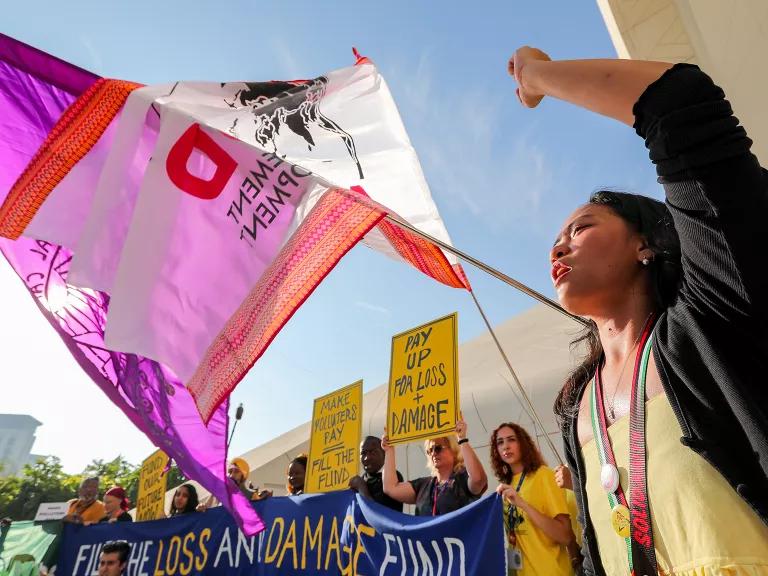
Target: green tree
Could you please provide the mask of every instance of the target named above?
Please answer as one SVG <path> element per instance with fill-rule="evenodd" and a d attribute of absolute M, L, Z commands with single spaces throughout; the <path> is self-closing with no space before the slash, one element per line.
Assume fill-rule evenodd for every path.
<path fill-rule="evenodd" d="M 177 466 L 173 465 L 168 472 L 167 487 L 168 490 L 175 488 L 184 483 L 188 480 Z"/>
<path fill-rule="evenodd" d="M 44 502 L 57 502 L 66 501 L 77 497 L 77 492 L 82 479 L 93 476 L 100 477 L 100 497 L 108 489 L 115 485 L 123 486 L 131 502 L 135 503 L 138 490 L 139 466 L 132 464 L 120 455 L 109 461 L 98 459 L 92 461 L 81 474 L 71 475 L 64 472 L 59 457 L 47 456 L 30 465 L 25 466 L 22 477 L 0 477 L 0 517 L 8 516 L 15 520 L 28 520 L 33 518 L 40 504 Z"/>
<path fill-rule="evenodd" d="M 13 502 L 18 495 L 21 483 L 21 481 L 18 477 L 12 476 L 2 476 L 2 465 L 0 465 L 0 518 L 8 516 L 6 511 L 11 503 Z"/>
<path fill-rule="evenodd" d="M 22 477 L 8 476 L 4 477 L 0 475 L 0 517 L 10 517 L 15 520 L 29 520 L 33 518 L 40 504 L 46 502 L 61 502 L 76 498 L 79 486 L 84 478 L 98 476 L 100 480 L 100 497 L 110 488 L 116 485 L 123 487 L 133 506 L 136 502 L 138 493 L 140 466 L 132 464 L 120 455 L 111 460 L 94 459 L 80 474 L 70 475 L 64 472 L 59 457 L 49 456 L 40 459 L 32 465 L 25 466 Z M 168 489 L 174 488 L 188 480 L 175 465 L 169 469 L 167 483 Z"/>
<path fill-rule="evenodd" d="M 40 504 L 44 502 L 59 502 L 74 498 L 76 490 L 76 484 L 73 488 L 69 475 L 63 471 L 60 459 L 53 455 L 38 459 L 35 463 L 24 467 L 22 478 L 4 478 L 0 484 L 0 516 L 8 516 L 15 520 L 29 520 L 33 518 Z M 6 497 L 6 488 L 11 498 Z"/>

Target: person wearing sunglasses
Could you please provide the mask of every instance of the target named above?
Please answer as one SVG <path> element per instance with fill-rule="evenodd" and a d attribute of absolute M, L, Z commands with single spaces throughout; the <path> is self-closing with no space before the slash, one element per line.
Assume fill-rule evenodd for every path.
<path fill-rule="evenodd" d="M 399 481 L 397 477 L 394 446 L 389 443 L 386 431 L 381 444 L 385 454 L 383 477 L 384 492 L 393 499 L 406 504 L 415 504 L 415 515 L 420 516 L 435 516 L 455 511 L 477 500 L 487 490 L 487 476 L 476 454 L 469 443 L 466 423 L 461 416 L 456 425 L 456 434 L 427 440 L 425 446 L 427 461 L 427 468 L 431 471 L 431 475 L 408 481 Z"/>

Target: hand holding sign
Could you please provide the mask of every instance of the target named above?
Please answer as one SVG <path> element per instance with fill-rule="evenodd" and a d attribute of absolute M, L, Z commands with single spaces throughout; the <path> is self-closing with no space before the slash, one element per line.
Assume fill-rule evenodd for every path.
<path fill-rule="evenodd" d="M 387 429 L 385 426 L 384 430 L 384 434 L 381 440 L 381 447 L 385 454 L 389 451 L 394 450 L 394 446 L 390 443 L 388 434 L 387 433 Z"/>
<path fill-rule="evenodd" d="M 467 438 L 467 425 L 463 418 L 463 414 L 460 412 L 459 418 L 456 423 L 456 434 L 459 440 L 463 440 L 463 439 Z"/>

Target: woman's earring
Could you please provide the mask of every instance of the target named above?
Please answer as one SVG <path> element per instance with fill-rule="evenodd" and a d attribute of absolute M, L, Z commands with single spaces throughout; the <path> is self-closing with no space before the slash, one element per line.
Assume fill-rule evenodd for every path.
<path fill-rule="evenodd" d="M 651 261 L 647 258 L 644 258 L 642 261 L 642 265 L 644 266 L 648 266 L 650 262 Z"/>

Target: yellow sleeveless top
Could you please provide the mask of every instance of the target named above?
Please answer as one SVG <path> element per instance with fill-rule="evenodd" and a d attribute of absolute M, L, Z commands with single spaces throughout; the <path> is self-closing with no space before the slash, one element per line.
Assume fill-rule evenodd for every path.
<path fill-rule="evenodd" d="M 646 402 L 646 416 L 648 497 L 651 511 L 654 542 L 659 569 L 666 575 L 683 576 L 768 576 L 768 528 L 713 467 L 696 453 L 680 443 L 681 429 L 665 394 L 661 394 Z M 596 445 L 593 438 L 582 447 L 586 476 L 586 494 L 603 566 L 607 575 L 627 575 L 629 571 L 625 541 L 613 531 L 610 520 L 610 509 L 607 496 L 600 484 L 600 463 Z M 629 417 L 624 417 L 609 427 L 608 432 L 619 469 L 622 488 L 628 493 L 629 431 Z"/>

